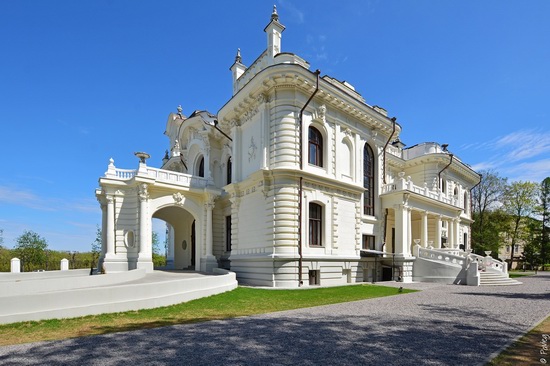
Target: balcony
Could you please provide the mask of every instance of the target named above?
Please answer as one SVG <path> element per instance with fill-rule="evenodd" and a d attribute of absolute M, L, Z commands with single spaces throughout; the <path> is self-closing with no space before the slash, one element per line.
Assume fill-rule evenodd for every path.
<path fill-rule="evenodd" d="M 140 164 L 139 169 L 132 170 L 128 169 L 122 169 L 114 167 L 114 162 L 111 158 L 107 171 L 102 179 L 106 179 L 125 182 L 138 178 L 152 179 L 156 182 L 161 183 L 165 183 L 180 187 L 195 188 L 204 188 L 208 186 L 209 182 L 208 178 L 199 177 L 188 174 L 155 168 L 149 167 L 144 164 Z"/>
<path fill-rule="evenodd" d="M 400 173 L 398 178 L 395 182 L 388 184 L 383 185 L 381 195 L 400 192 L 404 192 L 404 191 L 417 194 L 439 202 L 454 206 L 462 209 L 462 208 L 458 199 L 459 198 L 449 197 L 438 190 L 433 190 L 429 189 L 426 182 L 423 187 L 415 185 L 409 177 L 405 178 L 404 173 Z"/>

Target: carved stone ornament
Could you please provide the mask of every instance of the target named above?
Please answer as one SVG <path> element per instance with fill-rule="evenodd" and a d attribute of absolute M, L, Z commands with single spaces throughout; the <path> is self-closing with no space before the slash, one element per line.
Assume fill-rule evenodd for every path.
<path fill-rule="evenodd" d="M 257 105 L 256 107 L 250 110 L 246 111 L 243 115 L 242 119 L 245 123 L 246 122 L 250 120 L 258 113 L 258 110 Z"/>
<path fill-rule="evenodd" d="M 325 105 L 324 104 L 320 106 L 317 111 L 318 115 L 318 118 L 322 120 L 324 122 L 326 119 L 326 111 L 327 109 Z"/>
<path fill-rule="evenodd" d="M 344 134 L 350 138 L 354 135 L 353 134 L 350 128 L 342 126 L 341 125 L 341 130 Z"/>
<path fill-rule="evenodd" d="M 179 192 L 172 194 L 175 203 L 176 205 L 183 206 L 183 204 L 184 196 Z"/>
<path fill-rule="evenodd" d="M 256 154 L 257 146 L 255 145 L 253 137 L 251 137 L 251 141 L 250 145 L 248 149 L 248 161 L 251 162 L 251 160 L 255 160 L 256 156 Z"/>
<path fill-rule="evenodd" d="M 138 194 L 140 201 L 144 201 L 148 199 L 149 198 L 149 194 L 147 188 L 147 184 L 144 183 L 139 186 L 139 192 Z"/>

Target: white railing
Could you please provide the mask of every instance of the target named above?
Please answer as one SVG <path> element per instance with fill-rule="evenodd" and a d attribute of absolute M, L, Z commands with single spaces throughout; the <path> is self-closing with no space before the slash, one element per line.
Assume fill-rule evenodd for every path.
<path fill-rule="evenodd" d="M 200 187 L 205 188 L 208 184 L 208 178 L 199 177 L 188 174 L 171 171 L 160 169 L 155 168 L 147 167 L 147 173 L 150 178 L 153 178 L 160 182 L 163 182 L 180 185 L 191 187 Z"/>
<path fill-rule="evenodd" d="M 136 177 L 146 177 L 154 179 L 158 182 L 162 182 L 192 188 L 205 188 L 208 184 L 208 178 L 199 177 L 188 174 L 149 167 L 145 167 L 145 171 L 142 167 L 138 170 L 116 168 L 112 162 L 109 166 L 105 176 L 112 179 L 122 180 L 125 181 L 130 180 Z"/>
<path fill-rule="evenodd" d="M 444 194 L 438 190 L 430 190 L 426 184 L 422 187 L 415 185 L 408 176 L 406 180 L 404 177 L 399 177 L 395 182 L 383 185 L 381 190 L 382 194 L 406 190 L 435 200 L 441 202 L 451 205 L 459 207 L 459 200 L 455 198 L 448 197 Z"/>
<path fill-rule="evenodd" d="M 123 169 L 115 168 L 115 176 L 120 179 L 123 180 L 128 180 L 133 178 L 136 174 L 136 170 L 127 169 Z"/>
<path fill-rule="evenodd" d="M 418 245 L 416 247 L 417 257 L 422 258 L 433 260 L 445 263 L 455 264 L 463 266 L 466 258 L 463 256 L 455 254 L 452 254 L 449 252 L 437 249 L 424 248 Z"/>
<path fill-rule="evenodd" d="M 397 147 L 390 145 L 388 145 L 386 149 L 386 151 L 392 155 L 396 156 L 397 157 L 402 158 L 402 150 Z"/>
<path fill-rule="evenodd" d="M 473 262 L 478 263 L 478 269 L 483 270 L 492 269 L 503 273 L 507 273 L 507 263 L 497 260 L 489 256 L 484 257 L 476 254 L 471 253 L 469 256 Z"/>

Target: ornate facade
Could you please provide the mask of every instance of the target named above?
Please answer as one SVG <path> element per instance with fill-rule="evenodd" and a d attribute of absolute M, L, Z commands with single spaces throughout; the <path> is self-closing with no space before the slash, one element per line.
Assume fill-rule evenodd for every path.
<path fill-rule="evenodd" d="M 181 109 L 169 115 L 165 132 L 171 143 L 160 169 L 149 167 L 143 157 L 137 170 L 117 169 L 112 160 L 96 194 L 103 210 L 103 242 L 102 265 L 107 272 L 143 268 L 153 271 L 151 247 L 151 218 L 160 218 L 168 223 L 169 259 L 170 267 L 209 271 L 216 266 L 232 269 L 241 283 L 280 287 L 338 284 L 389 279 L 408 281 L 427 279 L 426 271 L 416 271 L 419 249 L 461 252 L 470 248 L 470 189 L 480 181 L 477 173 L 438 143 L 423 143 L 407 148 L 399 139 L 402 128 L 383 108 L 369 105 L 351 85 L 311 70 L 309 64 L 299 56 L 281 51 L 282 26 L 275 9 L 266 28 L 267 49 L 248 67 L 243 64 L 239 50 L 231 69 L 233 80 L 233 97 L 214 115 L 206 111 L 196 111 L 186 118 Z"/>

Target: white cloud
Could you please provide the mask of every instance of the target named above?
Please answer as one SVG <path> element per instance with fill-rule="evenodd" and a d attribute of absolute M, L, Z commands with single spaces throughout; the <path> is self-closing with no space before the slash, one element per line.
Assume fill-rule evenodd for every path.
<path fill-rule="evenodd" d="M 507 135 L 498 137 L 488 142 L 465 144 L 461 146 L 461 150 L 483 150 L 491 153 L 486 160 L 476 163 L 471 167 L 475 170 L 479 170 L 494 169 L 499 171 L 502 175 L 507 177 L 511 180 L 518 180 L 539 182 L 546 177 L 550 175 L 550 131 L 540 130 L 521 130 L 513 132 Z"/>
<path fill-rule="evenodd" d="M 56 211 L 55 206 L 51 204 L 53 202 L 46 202 L 49 201 L 36 195 L 32 192 L 27 190 L 9 187 L 7 186 L 0 186 L 0 202 L 21 206 L 27 207 L 40 210 L 49 211 Z"/>
<path fill-rule="evenodd" d="M 284 0 L 279 0 L 278 2 L 285 12 L 285 17 L 288 13 L 289 18 L 291 19 L 297 23 L 300 24 L 304 23 L 304 13 L 296 7 L 291 2 Z"/>

